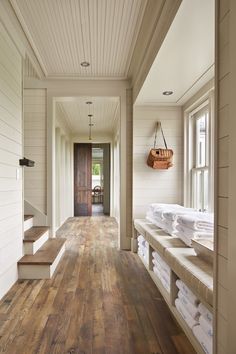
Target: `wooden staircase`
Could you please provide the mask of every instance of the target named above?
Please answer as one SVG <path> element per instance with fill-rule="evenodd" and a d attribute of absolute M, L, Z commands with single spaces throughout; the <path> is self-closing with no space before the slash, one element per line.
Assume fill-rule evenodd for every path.
<path fill-rule="evenodd" d="M 18 262 L 18 271 L 19 279 L 47 279 L 51 278 L 65 250 L 65 243 L 66 239 L 60 238 L 53 238 L 49 239 L 49 227 L 41 226 L 33 226 L 33 215 L 24 215 L 24 237 L 23 241 L 24 251 L 24 255 Z"/>

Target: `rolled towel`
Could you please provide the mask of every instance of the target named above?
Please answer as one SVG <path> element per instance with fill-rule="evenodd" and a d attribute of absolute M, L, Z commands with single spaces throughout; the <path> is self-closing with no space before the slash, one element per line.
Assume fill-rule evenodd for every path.
<path fill-rule="evenodd" d="M 168 277 L 168 276 L 165 272 L 164 274 L 162 270 L 161 272 L 161 278 L 160 278 L 162 283 L 166 290 L 170 293 L 170 277 Z"/>
<path fill-rule="evenodd" d="M 171 270 L 169 266 L 165 264 L 161 263 L 154 258 L 153 257 L 152 262 L 156 267 L 160 268 L 163 272 L 164 273 L 168 276 L 170 277 Z"/>
<path fill-rule="evenodd" d="M 208 336 L 205 334 L 200 325 L 197 325 L 193 327 L 192 330 L 195 336 L 199 342 L 203 349 L 206 354 L 212 354 L 213 348 L 212 350 L 213 344 L 212 339 Z"/>
<path fill-rule="evenodd" d="M 156 274 L 159 279 L 161 279 L 161 273 L 160 269 L 155 266 L 153 268 L 154 273 Z"/>
<path fill-rule="evenodd" d="M 178 311 L 181 315 L 185 321 L 191 329 L 196 325 L 198 324 L 198 323 L 188 312 L 180 300 L 180 299 L 177 298 L 175 301 L 175 305 Z"/>
<path fill-rule="evenodd" d="M 199 322 L 201 326 L 204 331 L 209 337 L 213 337 L 213 329 L 212 324 L 211 324 L 201 315 L 199 319 Z"/>
<path fill-rule="evenodd" d="M 197 321 L 199 320 L 200 313 L 197 306 L 191 303 L 185 295 L 180 291 L 178 293 L 178 297 L 183 304 L 186 308 L 190 315 Z"/>
<path fill-rule="evenodd" d="M 209 323 L 213 324 L 213 315 L 201 302 L 198 307 L 200 313 L 205 319 L 209 321 Z"/>
<path fill-rule="evenodd" d="M 141 235 L 140 235 L 137 237 L 138 243 L 142 243 L 145 242 L 145 238 Z"/>
<path fill-rule="evenodd" d="M 187 286 L 182 280 L 178 279 L 177 278 L 176 285 L 180 291 L 181 290 L 182 292 L 193 305 L 197 305 L 199 304 L 199 300 L 198 299 L 195 295 Z"/>
<path fill-rule="evenodd" d="M 157 262 L 162 266 L 163 270 L 165 270 L 168 275 L 170 275 L 171 270 L 167 263 L 166 263 L 158 253 L 154 251 L 153 253 L 152 251 L 152 255 L 154 259 Z"/>
<path fill-rule="evenodd" d="M 144 245 L 146 249 L 147 248 L 149 247 L 149 244 L 146 240 Z"/>

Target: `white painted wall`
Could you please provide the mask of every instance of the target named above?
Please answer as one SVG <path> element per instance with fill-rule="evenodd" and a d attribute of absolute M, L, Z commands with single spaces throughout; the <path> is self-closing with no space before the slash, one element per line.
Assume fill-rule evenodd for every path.
<path fill-rule="evenodd" d="M 24 198 L 32 205 L 43 213 L 47 215 L 47 139 L 47 128 L 46 105 L 46 89 L 24 89 L 24 153 L 25 157 L 35 161 L 35 166 L 32 168 L 25 168 L 24 183 Z"/>
<path fill-rule="evenodd" d="M 0 22 L 0 298 L 5 294 L 18 278 L 17 269 L 17 262 L 22 255 L 23 216 L 23 212 L 22 207 L 23 203 L 22 192 L 22 169 L 19 165 L 19 160 L 22 156 L 22 64 L 21 57 L 10 38 Z M 15 178 L 19 170 L 19 179 Z"/>
<path fill-rule="evenodd" d="M 154 202 L 163 203 L 182 203 L 183 199 L 183 126 L 182 111 L 180 107 L 174 107 L 138 106 L 134 106 L 133 135 L 133 218 L 140 218 L 145 216 L 149 204 Z M 153 145 L 155 132 L 155 125 L 157 121 L 161 121 L 164 132 L 167 142 L 169 148 L 173 149 L 174 153 L 174 158 L 173 160 L 174 166 L 168 170 L 155 170 L 147 166 L 146 161 L 150 149 Z M 163 147 L 163 141 L 159 132 L 158 134 L 157 147 Z"/>
<path fill-rule="evenodd" d="M 55 162 L 56 174 L 56 192 L 55 196 L 56 200 L 56 228 L 59 228 L 65 221 L 68 217 L 73 216 L 72 203 L 73 193 L 72 160 L 73 156 L 72 151 L 72 147 L 70 131 L 63 116 L 63 112 L 56 107 L 56 121 L 55 144 L 55 154 L 56 158 Z"/>
<path fill-rule="evenodd" d="M 119 133 L 118 131 L 114 138 L 113 149 L 112 151 L 113 161 L 113 201 L 112 206 L 113 204 L 112 215 L 117 219 L 115 220 L 119 221 L 120 215 L 120 179 L 119 166 L 120 162 L 119 153 L 120 150 L 119 145 Z"/>

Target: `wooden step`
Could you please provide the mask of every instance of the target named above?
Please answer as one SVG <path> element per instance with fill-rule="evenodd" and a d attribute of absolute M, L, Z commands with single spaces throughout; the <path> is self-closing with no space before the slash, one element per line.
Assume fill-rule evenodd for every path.
<path fill-rule="evenodd" d="M 26 221 L 34 217 L 34 215 L 24 215 L 24 221 Z"/>
<path fill-rule="evenodd" d="M 21 258 L 18 263 L 18 267 L 19 279 L 47 279 L 51 278 L 65 250 L 65 245 L 66 239 L 58 238 L 53 238 L 55 239 L 50 239 L 46 241 L 42 247 L 33 255 L 26 255 Z"/>
<path fill-rule="evenodd" d="M 31 227 L 31 228 L 24 232 L 24 237 L 23 241 L 24 247 L 24 254 L 27 255 L 34 255 L 44 243 L 48 240 L 49 236 L 49 227 L 43 226 L 34 226 L 36 227 Z"/>
<path fill-rule="evenodd" d="M 33 227 L 33 217 L 35 216 L 31 215 L 24 215 L 24 231 L 26 231 L 32 227 Z"/>

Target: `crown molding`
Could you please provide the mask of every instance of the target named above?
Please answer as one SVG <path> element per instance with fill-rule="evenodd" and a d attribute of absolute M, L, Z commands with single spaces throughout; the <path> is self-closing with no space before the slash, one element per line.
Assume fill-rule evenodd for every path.
<path fill-rule="evenodd" d="M 9 1 L 17 19 L 27 41 L 31 49 L 31 53 L 27 53 L 31 61 L 33 66 L 35 65 L 37 60 L 39 65 L 42 72 L 43 72 L 43 76 L 47 76 L 47 71 L 42 59 L 39 53 L 28 28 L 23 17 L 19 8 L 16 0 L 9 0 Z"/>
<path fill-rule="evenodd" d="M 5 29 L 15 45 L 21 56 L 25 59 L 26 52 L 39 78 L 43 78 L 45 76 L 43 71 L 31 46 L 26 36 L 18 19 L 10 1 L 6 0 L 0 0 L 0 19 Z"/>

